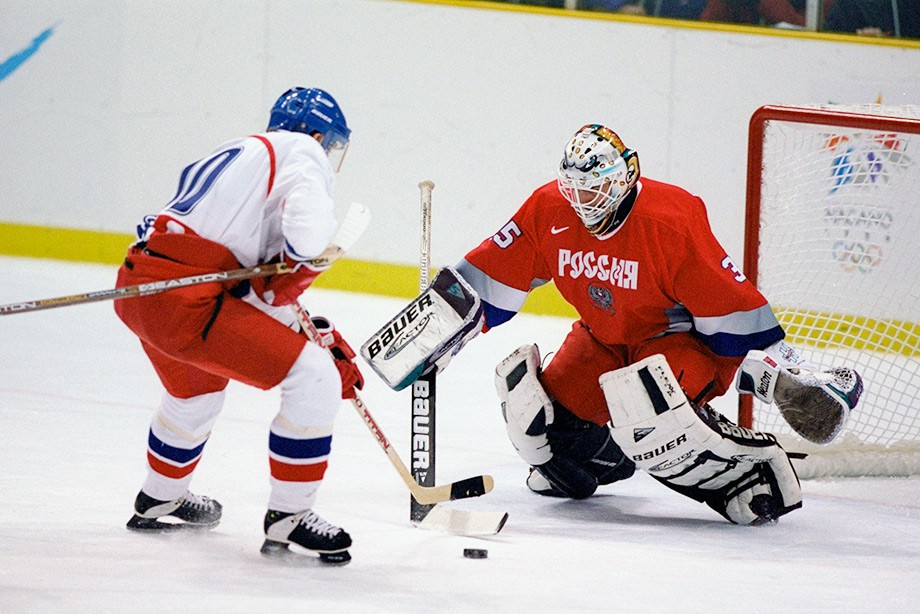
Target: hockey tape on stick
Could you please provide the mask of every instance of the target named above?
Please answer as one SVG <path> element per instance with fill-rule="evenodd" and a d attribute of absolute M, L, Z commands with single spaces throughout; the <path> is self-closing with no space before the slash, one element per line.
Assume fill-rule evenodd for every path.
<path fill-rule="evenodd" d="M 420 255 L 420 284 L 419 293 L 424 292 L 429 285 L 430 275 L 430 253 L 431 229 L 432 191 L 434 187 L 434 183 L 429 180 L 425 180 L 419 183 L 419 187 L 421 192 L 421 232 Z"/>
<path fill-rule="evenodd" d="M 227 271 L 222 271 L 164 280 L 61 297 L 33 300 L 0 305 L 0 316 L 101 301 L 147 296 L 178 288 L 207 283 L 237 281 L 254 278 L 290 273 L 293 270 L 284 263 L 273 263 Z M 318 268 L 328 267 L 345 253 L 364 232 L 370 222 L 370 214 L 366 206 L 355 203 L 350 208 L 331 243 L 320 255 L 306 262 L 311 265 Z"/>
<path fill-rule="evenodd" d="M 415 499 L 420 503 L 425 505 L 465 498 L 478 497 L 491 491 L 494 486 L 494 479 L 488 475 L 480 475 L 439 486 L 427 487 L 419 485 L 374 419 L 367 407 L 356 392 L 355 398 L 349 400 L 386 454 Z M 296 302 L 290 305 L 302 327 L 311 341 L 323 345 L 322 338 L 309 316 L 300 304 Z"/>

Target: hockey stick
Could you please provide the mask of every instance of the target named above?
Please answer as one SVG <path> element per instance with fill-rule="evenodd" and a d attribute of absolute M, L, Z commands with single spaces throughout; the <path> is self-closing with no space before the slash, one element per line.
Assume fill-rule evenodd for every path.
<path fill-rule="evenodd" d="M 484 536 L 497 534 L 504 526 L 508 518 L 508 514 L 504 512 L 497 512 L 465 510 L 455 509 L 440 505 L 435 505 L 422 521 L 417 526 L 418 528 L 443 531 L 454 534 L 468 536 Z"/>
<path fill-rule="evenodd" d="M 176 288 L 185 287 L 205 283 L 231 281 L 287 273 L 292 270 L 284 263 L 277 263 L 227 271 L 216 272 L 158 281 L 142 284 L 61 297 L 35 300 L 0 305 L 0 315 L 9 315 L 71 305 L 152 295 Z"/>
<path fill-rule="evenodd" d="M 423 486 L 417 483 L 372 416 L 368 408 L 357 393 L 350 401 L 385 453 L 416 500 L 423 505 L 428 505 L 458 499 L 481 496 L 491 491 L 494 486 L 493 477 L 486 475 L 481 475 L 439 486 Z M 311 341 L 323 345 L 322 337 L 300 303 L 295 301 L 291 306 L 301 326 Z"/>
<path fill-rule="evenodd" d="M 436 372 L 420 376 L 411 386 L 410 404 L 411 426 L 411 467 L 414 480 L 424 486 L 433 486 L 436 481 Z M 433 182 L 425 179 L 418 186 L 420 190 L 420 259 L 419 292 L 423 293 L 428 288 L 430 278 L 431 219 Z M 417 525 L 432 511 L 433 507 L 424 505 L 413 497 L 410 501 L 410 522 Z"/>
<path fill-rule="evenodd" d="M 233 281 L 290 273 L 292 269 L 282 262 L 232 270 L 208 273 L 129 286 L 55 298 L 34 300 L 0 305 L 0 316 L 107 300 L 115 300 L 152 295 L 173 289 L 207 283 Z M 354 203 L 349 209 L 332 242 L 320 255 L 307 262 L 317 267 L 327 267 L 345 253 L 365 230 L 369 222 L 369 211 L 362 204 Z"/>

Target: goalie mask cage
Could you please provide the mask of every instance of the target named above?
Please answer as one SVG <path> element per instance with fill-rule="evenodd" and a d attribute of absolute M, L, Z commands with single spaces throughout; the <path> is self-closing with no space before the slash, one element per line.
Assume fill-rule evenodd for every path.
<path fill-rule="evenodd" d="M 821 105 L 797 107 L 765 106 L 756 111 L 750 121 L 744 262 L 745 272 L 769 300 L 791 343 L 801 348 L 809 360 L 825 368 L 850 365 L 862 374 L 866 391 L 841 434 L 831 444 L 819 446 L 798 438 L 775 409 L 742 394 L 739 423 L 777 435 L 787 451 L 806 452 L 808 457 L 795 465 L 801 477 L 920 474 L 920 106 L 889 107 L 877 105 Z"/>

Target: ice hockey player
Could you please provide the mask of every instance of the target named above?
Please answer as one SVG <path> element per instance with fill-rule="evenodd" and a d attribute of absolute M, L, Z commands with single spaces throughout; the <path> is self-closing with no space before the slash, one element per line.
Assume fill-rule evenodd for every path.
<path fill-rule="evenodd" d="M 227 141 L 182 171 L 176 193 L 159 215 L 147 217 L 118 274 L 118 287 L 217 271 L 230 270 L 283 259 L 294 272 L 235 284 L 203 284 L 116 302 L 116 313 L 138 337 L 165 390 L 150 425 L 147 449 L 148 474 L 134 503 L 134 514 L 127 524 L 129 530 L 150 531 L 216 527 L 221 517 L 221 505 L 213 499 L 189 493 L 189 484 L 224 401 L 226 387 L 230 378 L 265 390 L 280 385 L 280 409 L 269 427 L 268 446 L 271 490 L 263 526 L 266 536 L 262 551 L 265 555 L 293 553 L 290 543 L 319 554 L 324 563 L 343 564 L 349 560 L 350 534 L 322 519 L 312 510 L 330 455 L 334 420 L 342 399 L 364 384 L 350 347 L 325 317 L 313 320 L 331 343 L 334 360 L 322 346 L 307 341 L 289 307 L 324 269 L 309 263 L 327 247 L 336 228 L 332 195 L 334 179 L 348 146 L 350 131 L 338 103 L 323 89 L 296 87 L 284 93 L 271 108 L 267 132 Z"/>
<path fill-rule="evenodd" d="M 466 255 L 455 269 L 445 268 L 434 281 L 433 290 L 458 283 L 482 299 L 478 311 L 471 309 L 449 342 L 417 352 L 424 360 L 410 374 L 443 367 L 477 332 L 497 327 L 518 313 L 531 289 L 552 280 L 563 297 L 576 309 L 580 317 L 544 369 L 536 345 L 521 346 L 496 367 L 496 384 L 509 437 L 518 453 L 532 467 L 526 484 L 538 494 L 579 499 L 591 496 L 599 485 L 630 478 L 637 466 L 677 492 L 705 503 L 734 524 L 769 523 L 801 505 L 800 485 L 787 455 L 772 435 L 740 428 L 710 408 L 707 402 L 725 393 L 735 381 L 740 391 L 777 404 L 802 436 L 824 443 L 834 437 L 859 399 L 863 384 L 855 370 L 840 368 L 824 371 L 808 362 L 789 344 L 765 297 L 751 284 L 713 236 L 703 201 L 678 187 L 640 177 L 638 156 L 610 129 L 601 125 L 586 125 L 566 144 L 557 179 L 538 188 L 500 230 Z M 377 373 L 387 351 L 369 361 Z"/>

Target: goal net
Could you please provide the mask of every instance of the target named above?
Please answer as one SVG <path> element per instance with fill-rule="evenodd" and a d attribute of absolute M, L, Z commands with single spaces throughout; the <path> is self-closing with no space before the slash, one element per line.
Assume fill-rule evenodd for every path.
<path fill-rule="evenodd" d="M 809 457 L 795 464 L 801 478 L 835 475 L 908 475 L 920 473 L 920 106 L 893 107 L 820 105 L 800 107 L 765 106 L 754 113 L 750 124 L 745 249 L 745 271 L 770 302 L 791 343 L 799 347 L 810 361 L 825 367 L 848 365 L 858 370 L 864 379 L 865 390 L 845 429 L 833 443 L 819 447 L 797 437 L 776 409 L 742 395 L 741 424 L 778 435 L 787 451 L 806 452 Z"/>

